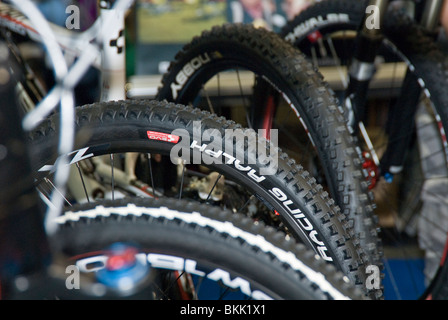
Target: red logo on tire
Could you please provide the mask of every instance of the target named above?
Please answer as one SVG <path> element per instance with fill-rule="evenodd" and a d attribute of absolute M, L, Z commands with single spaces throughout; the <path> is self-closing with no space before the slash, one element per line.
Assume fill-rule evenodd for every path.
<path fill-rule="evenodd" d="M 180 138 L 180 137 L 175 135 L 164 133 L 152 131 L 147 131 L 147 135 L 150 140 L 154 140 L 161 141 L 169 142 L 174 144 L 179 142 Z"/>

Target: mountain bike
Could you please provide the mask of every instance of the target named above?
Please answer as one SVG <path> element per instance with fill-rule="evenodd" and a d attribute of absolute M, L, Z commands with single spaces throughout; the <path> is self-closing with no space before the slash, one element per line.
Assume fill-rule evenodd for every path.
<path fill-rule="evenodd" d="M 72 206 L 62 215 L 56 218 L 59 228 L 48 236 L 43 223 L 43 213 L 33 183 L 31 166 L 25 153 L 14 153 L 13 143 L 27 143 L 20 128 L 21 123 L 12 88 L 15 86 L 12 73 L 9 81 L 0 87 L 5 106 L 2 110 L 2 123 L 1 146 L 7 146 L 8 154 L 3 157 L 0 168 L 2 176 L 1 218 L 0 231 L 2 245 L 0 252 L 1 298 L 14 299 L 137 299 L 161 300 L 170 299 L 290 299 L 341 299 L 362 297 L 345 278 L 322 259 L 316 259 L 315 254 L 261 223 L 254 225 L 251 218 L 220 208 L 178 199 L 130 198 L 111 201 L 100 201 Z M 274 279 L 268 280 L 275 273 Z"/>
<path fill-rule="evenodd" d="M 99 268 L 103 276 L 97 274 L 103 284 L 99 291 L 92 286 L 87 286 L 91 293 L 104 297 L 106 292 L 104 286 L 119 295 L 148 278 L 140 276 L 151 274 L 137 249 L 122 244 L 124 237 L 131 241 L 142 242 L 135 232 L 134 238 L 128 235 L 118 237 L 119 245 L 98 255 L 103 246 L 112 242 L 111 237 L 119 233 L 116 229 L 130 222 L 143 219 L 150 222 L 173 219 L 174 207 L 187 207 L 185 203 L 171 205 L 164 202 L 138 201 L 139 206 L 166 206 L 160 216 L 149 214 L 146 210 L 122 204 L 138 200 L 126 200 L 119 202 L 115 197 L 114 180 L 111 181 L 112 205 L 103 201 L 105 194 L 99 191 L 96 198 L 89 199 L 86 193 L 87 206 L 77 210 L 75 214 L 69 213 L 58 216 L 64 204 L 73 205 L 66 196 L 64 185 L 68 178 L 67 163 L 79 168 L 85 164 L 86 170 L 78 176 L 81 181 L 79 185 L 85 190 L 84 173 L 89 171 L 94 176 L 98 173 L 89 166 L 93 157 L 130 151 L 148 154 L 169 154 L 173 146 L 172 134 L 175 129 L 180 129 L 177 142 L 186 140 L 190 137 L 195 138 L 193 122 L 203 120 L 207 127 L 218 130 L 231 129 L 242 129 L 234 123 L 207 113 L 197 112 L 182 106 L 153 101 L 107 101 L 73 109 L 73 100 L 69 98 L 76 81 L 96 58 L 99 49 L 92 40 L 93 30 L 99 30 L 100 23 L 81 36 L 85 48 L 72 67 L 67 68 L 53 33 L 44 20 L 29 2 L 23 0 L 13 2 L 36 21 L 32 23 L 12 7 L 2 7 L 2 18 L 8 16 L 8 26 L 20 25 L 25 32 L 30 32 L 36 40 L 40 39 L 46 44 L 55 64 L 56 85 L 32 110 L 25 114 L 23 122 L 25 129 L 31 130 L 27 143 L 30 149 L 25 149 L 32 155 L 28 170 L 19 171 L 25 176 L 25 183 L 10 196 L 1 201 L 17 209 L 2 211 L 6 217 L 2 235 L 5 239 L 16 239 L 17 247 L 3 248 L 4 262 L 2 272 L 2 292 L 10 293 L 33 294 L 36 288 L 28 274 L 32 271 L 46 271 L 49 245 L 62 245 L 55 253 L 63 253 L 66 248 L 75 259 L 75 267 Z M 237 200 L 245 199 L 240 209 L 247 207 L 256 212 L 266 212 L 286 219 L 284 223 L 290 230 L 291 234 L 296 235 L 294 231 L 307 231 L 309 238 L 303 238 L 308 247 L 311 239 L 322 260 L 331 260 L 353 280 L 364 281 L 359 255 L 361 251 L 350 239 L 350 228 L 345 224 L 343 216 L 328 197 L 300 166 L 289 160 L 283 153 L 274 175 L 260 175 L 267 163 L 245 163 L 242 159 L 220 153 L 227 161 L 220 166 L 215 163 L 200 163 L 216 169 L 218 176 L 212 187 L 208 188 L 206 200 L 214 196 L 213 191 L 221 177 L 227 174 L 237 182 L 226 181 L 222 187 L 240 185 L 239 194 L 234 194 Z M 10 109 L 5 109 L 10 129 L 4 132 L 13 134 L 13 141 L 21 136 L 19 108 L 16 104 L 17 83 L 25 83 L 24 79 L 12 80 L 23 74 L 12 42 L 8 42 L 9 47 L 1 46 L 12 61 L 6 61 L 7 70 L 13 71 L 5 83 L 6 100 Z M 75 235 L 82 233 L 83 228 L 95 236 L 110 226 L 108 238 L 100 243 L 100 247 L 80 242 L 68 249 L 76 240 Z M 204 218 L 195 219 L 197 213 L 189 211 L 186 218 L 177 219 L 183 214 L 175 213 L 175 221 L 185 221 L 192 224 L 191 229 L 213 230 L 211 224 L 203 224 Z M 204 263 L 191 256 L 187 256 L 185 271 L 189 274 L 205 276 L 206 272 L 195 268 L 194 262 Z M 236 137 L 243 145 L 237 145 L 231 140 L 232 151 L 242 149 L 245 156 L 254 159 L 256 153 Z M 20 208 L 23 189 L 32 193 L 29 199 L 33 199 L 26 208 Z M 50 208 L 45 217 L 35 213 L 42 203 L 36 200 L 37 196 Z M 16 159 L 11 159 L 11 168 L 5 167 L 5 177 L 18 172 Z M 156 272 L 155 280 L 164 282 L 172 276 L 171 272 Z M 142 192 L 149 198 L 160 198 L 153 185 Z M 229 274 L 234 275 L 235 269 L 214 279 L 220 283 L 229 283 Z M 118 1 L 111 10 L 125 10 L 131 1 Z M 186 167 L 182 168 L 179 197 L 183 196 Z M 215 157 L 217 150 L 194 147 L 210 157 Z M 91 265 L 77 254 L 93 252 Z M 55 294 L 59 297 L 59 290 L 53 289 L 49 281 L 48 291 L 39 297 Z M 114 156 L 110 156 L 111 178 L 116 175 Z M 180 280 L 176 278 L 167 287 L 186 281 L 185 287 L 191 288 L 190 280 Z M 119 280 L 128 275 L 137 282 L 123 284 Z M 311 220 L 319 221 L 318 225 L 326 235 L 321 237 Z M 150 287 L 149 296 L 159 298 L 156 287 Z M 61 112 L 56 112 L 52 110 L 61 97 Z M 168 295 L 171 299 L 185 290 L 183 285 L 180 290 Z M 166 260 L 181 253 L 172 251 L 165 255 Z M 57 224 L 57 220 L 69 225 L 62 231 Z M 47 241 L 46 236 L 61 237 L 60 241 Z M 9 144 L 5 142 L 8 147 L 5 159 L 13 152 Z M 16 219 L 30 218 L 30 222 L 18 223 Z M 246 282 L 237 278 L 240 287 L 247 287 Z M 69 130 L 72 123 L 76 123 L 76 131 Z M 107 267 L 98 267 L 98 261 L 103 261 Z M 30 235 L 23 244 L 22 239 L 24 234 Z M 249 143 L 258 143 L 253 135 Z M 38 277 L 38 281 L 46 281 L 48 277 Z M 69 235 L 74 226 L 77 230 L 75 234 Z M 259 204 L 264 205 L 266 209 L 258 210 Z M 25 228 L 26 232 L 14 232 L 18 229 Z M 226 231 L 225 241 L 231 242 Z M 28 210 L 24 216 L 20 214 L 23 209 Z M 252 192 L 252 196 L 244 199 L 245 195 Z M 251 297 L 253 292 L 242 291 Z M 264 287 L 260 283 L 251 288 Z M 118 267 L 111 262 L 119 260 Z M 268 297 L 257 292 L 258 297 Z M 278 298 L 284 294 L 272 294 Z M 5 179 L 6 184 L 13 179 Z M 201 211 L 213 210 L 197 208 Z M 231 283 L 232 290 L 237 285 Z M 60 168 L 64 172 L 59 176 Z M 134 227 L 130 227 L 131 236 Z M 234 254 L 225 254 L 231 258 Z M 236 207 L 231 207 L 234 214 Z M 231 226 L 226 222 L 223 226 Z M 327 251 L 327 244 L 331 250 Z"/>
<path fill-rule="evenodd" d="M 381 266 L 381 243 L 378 238 L 376 218 L 373 213 L 372 197 L 368 189 L 368 182 L 361 165 L 361 153 L 354 138 L 350 134 L 334 97 L 328 86 L 301 53 L 280 38 L 274 33 L 248 25 L 234 24 L 227 24 L 214 27 L 193 38 L 175 57 L 163 78 L 156 99 L 191 105 L 195 107 L 213 112 L 234 120 L 256 130 L 277 130 L 279 146 L 306 169 L 331 196 L 353 224 L 356 235 L 360 237 L 361 247 L 365 250 L 368 263 Z"/>
<path fill-rule="evenodd" d="M 395 230 L 388 235 L 393 239 L 402 236 L 419 234 L 419 246 L 425 250 L 426 258 L 425 274 L 428 287 L 427 292 L 420 292 L 422 297 L 443 298 L 443 276 L 440 281 L 435 270 L 440 269 L 438 274 L 443 273 L 446 230 L 443 226 L 446 219 L 445 212 L 447 154 L 446 135 L 447 122 L 446 105 L 446 58 L 437 43 L 439 32 L 443 1 L 321 1 L 291 20 L 280 34 L 304 52 L 323 71 L 333 69 L 333 86 L 337 91 L 354 134 L 361 137 L 366 157 L 364 163 L 372 178 L 371 185 L 384 233 L 389 229 Z M 390 102 L 382 103 L 384 96 L 391 97 Z M 381 23 L 376 27 L 368 24 L 373 22 Z"/>

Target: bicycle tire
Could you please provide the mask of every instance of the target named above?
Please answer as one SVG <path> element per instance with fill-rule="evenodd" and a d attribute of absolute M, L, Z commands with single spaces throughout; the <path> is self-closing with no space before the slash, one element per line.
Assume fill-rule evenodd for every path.
<path fill-rule="evenodd" d="M 93 272 L 87 265 L 95 265 L 95 273 L 107 265 L 103 260 L 94 258 L 104 256 L 104 249 L 115 243 L 131 243 L 141 248 L 140 254 L 144 251 L 149 262 L 153 261 L 150 256 L 162 257 L 166 261 L 182 259 L 186 262 L 194 261 L 195 265 L 194 271 L 187 270 L 186 264 L 179 269 L 220 283 L 218 288 L 228 286 L 232 292 L 228 297 L 236 300 L 234 291 L 240 289 L 244 296 L 253 299 L 311 299 L 315 300 L 328 299 L 363 299 L 363 295 L 348 281 L 346 277 L 321 259 L 316 259 L 315 253 L 292 241 L 285 239 L 284 235 L 262 224 L 255 224 L 248 217 L 228 211 L 224 211 L 217 207 L 169 198 L 153 199 L 132 198 L 88 204 L 78 205 L 70 209 L 58 218 L 59 227 L 58 232 L 52 239 L 57 251 L 74 258 L 69 259 L 70 263 L 79 267 L 81 271 L 87 270 Z M 209 300 L 219 296 L 210 295 L 210 289 L 206 289 L 205 293 L 196 292 L 195 296 Z M 160 295 L 150 299 L 173 299 L 157 292 Z M 157 268 L 162 266 L 154 262 L 151 266 Z M 137 296 L 136 291 L 126 298 Z M 173 270 L 172 264 L 166 270 Z M 96 264 L 94 260 L 104 262 Z"/>
<path fill-rule="evenodd" d="M 183 104 L 192 103 L 202 87 L 211 77 L 223 70 L 234 68 L 242 68 L 252 71 L 272 85 L 285 99 L 300 120 L 316 149 L 323 168 L 329 193 L 341 209 L 350 219 L 365 251 L 370 264 L 381 265 L 381 244 L 377 232 L 377 219 L 373 212 L 372 196 L 369 192 L 365 176 L 362 170 L 360 157 L 355 139 L 350 135 L 338 108 L 336 101 L 322 77 L 306 60 L 304 56 L 272 32 L 249 25 L 237 24 L 226 24 L 222 26 L 216 26 L 196 37 L 179 52 L 171 63 L 167 73 L 163 77 L 156 99 L 165 100 Z M 196 64 L 193 68 L 189 67 L 194 60 L 204 56 L 211 58 L 206 63 Z M 183 72 L 187 75 L 179 83 L 179 77 Z M 253 111 L 258 112 L 256 102 Z M 278 141 L 281 148 L 284 141 Z"/>
<path fill-rule="evenodd" d="M 357 30 L 362 22 L 368 2 L 368 0 L 352 1 L 341 1 L 323 1 L 313 4 L 289 21 L 286 24 L 279 33 L 279 35 L 295 46 L 304 50 L 307 50 L 313 38 L 308 38 L 309 35 L 316 31 L 327 33 L 342 30 Z"/>
<path fill-rule="evenodd" d="M 436 151 L 441 154 L 446 168 L 446 144 L 442 143 L 446 140 L 446 131 L 448 127 L 448 115 L 445 107 L 448 102 L 448 99 L 443 89 L 447 84 L 446 72 L 448 65 L 444 55 L 434 40 L 433 34 L 418 25 L 402 11 L 390 9 L 383 20 L 382 28 L 386 41 L 385 46 L 399 56 L 406 64 L 408 68 L 416 77 L 424 95 L 431 100 L 434 115 L 435 132 L 438 132 L 442 147 Z M 281 35 L 290 41 L 296 46 L 304 51 L 308 50 L 312 40 L 308 37 L 317 31 L 324 37 L 328 34 L 339 31 L 346 30 L 356 31 L 361 24 L 368 1 L 357 1 L 336 0 L 332 1 L 323 1 L 315 4 L 297 16 L 287 24 L 281 32 Z M 435 279 L 420 298 L 426 298 L 441 299 L 445 298 L 443 289 L 446 277 L 446 272 L 441 271 L 446 268 L 446 258 L 445 257 L 440 262 L 439 277 Z M 440 228 L 432 225 L 430 233 Z M 425 220 L 419 222 L 424 224 L 429 218 L 420 218 Z M 442 246 L 446 245 L 443 240 Z M 430 249 L 427 245 L 426 249 Z"/>
<path fill-rule="evenodd" d="M 365 287 L 364 254 L 358 243 L 346 218 L 322 189 L 305 171 L 285 154 L 280 151 L 275 174 L 264 176 L 263 181 L 258 183 L 245 172 L 238 170 L 233 162 L 203 164 L 217 171 L 232 177 L 259 198 L 269 209 L 274 210 L 281 216 L 293 236 L 297 237 L 327 260 L 330 256 L 337 269 L 342 270 L 357 286 Z M 193 121 L 201 121 L 206 125 L 201 127 L 203 133 L 206 127 L 216 129 L 225 137 L 225 129 L 242 129 L 239 125 L 201 110 L 164 102 L 150 101 L 119 101 L 113 102 L 99 103 L 77 108 L 76 113 L 77 132 L 76 147 L 83 151 L 81 156 L 77 151 L 73 155 L 72 163 L 77 162 L 86 155 L 95 156 L 112 153 L 135 152 L 169 154 L 174 145 L 170 142 L 148 139 L 147 130 L 170 134 L 177 129 L 184 129 L 188 139 L 193 137 Z M 30 134 L 34 168 L 37 173 L 36 180 L 40 181 L 49 175 L 56 156 L 53 142 L 57 137 L 59 127 L 57 114 L 44 122 Z M 302 211 L 301 218 L 307 218 L 305 226 L 291 214 L 292 204 L 296 205 Z M 255 151 L 247 146 L 257 142 L 252 140 L 245 145 L 238 144 L 237 148 L 242 148 L 248 157 L 255 159 Z M 264 165 L 256 163 L 251 165 L 258 173 Z M 287 202 L 291 207 L 284 207 L 283 195 L 294 202 Z M 282 197 L 278 198 L 275 194 L 281 191 Z M 274 193 L 268 191 L 278 187 Z M 313 230 L 309 228 L 312 224 Z"/>

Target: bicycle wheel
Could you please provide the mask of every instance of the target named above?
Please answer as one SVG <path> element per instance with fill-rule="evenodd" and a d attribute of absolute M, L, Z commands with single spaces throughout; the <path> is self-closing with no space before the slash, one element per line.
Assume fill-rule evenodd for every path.
<path fill-rule="evenodd" d="M 101 298 L 116 298 L 162 300 L 204 299 L 208 300 L 249 299 L 261 300 L 276 299 L 363 299 L 362 294 L 340 273 L 321 259 L 317 259 L 314 253 L 261 223 L 255 224 L 248 217 L 218 207 L 169 198 L 155 199 L 130 198 L 75 206 L 58 218 L 59 228 L 57 233 L 52 239 L 56 252 L 68 257 L 69 266 L 75 266 L 88 281 L 75 283 L 82 292 L 84 297 Z M 68 289 L 64 295 L 71 297 Z M 72 290 L 76 299 L 77 290 Z"/>
<path fill-rule="evenodd" d="M 383 176 L 372 186 L 381 226 L 386 230 L 393 229 L 387 236 L 395 241 L 403 235 L 414 238 L 418 234 L 419 247 L 426 251 L 426 284 L 441 282 L 434 277 L 439 264 L 444 265 L 445 261 L 440 262 L 442 257 L 448 228 L 444 225 L 446 220 L 447 162 L 446 130 L 448 124 L 447 112 L 445 106 L 448 101 L 444 89 L 447 83 L 446 72 L 447 64 L 444 56 L 435 43 L 433 37 L 418 26 L 403 11 L 389 8 L 382 27 L 385 38 L 377 58 L 377 76 L 370 86 L 367 114 L 364 118 L 369 137 L 380 160 L 379 169 L 365 161 L 373 173 L 387 174 L 392 166 L 404 169 L 399 173 L 395 174 L 394 181 L 388 184 Z M 319 2 L 293 19 L 282 31 L 282 35 L 309 56 L 319 68 L 334 66 L 342 78 L 335 77 L 334 84 L 335 88 L 343 92 L 346 87 L 347 71 L 346 66 L 350 63 L 356 31 L 360 26 L 368 1 L 357 1 L 335 0 Z M 415 292 L 425 297 L 442 297 L 429 286 L 427 293 Z M 386 82 L 382 76 L 382 70 L 393 77 Z M 384 103 L 381 93 L 393 98 Z M 377 121 L 385 117 L 387 122 Z"/>
<path fill-rule="evenodd" d="M 359 286 L 365 286 L 365 270 L 363 266 L 363 253 L 357 244 L 345 217 L 322 189 L 302 168 L 280 151 L 273 174 L 260 174 L 267 165 L 258 163 L 256 151 L 249 146 L 260 144 L 266 140 L 252 136 L 243 136 L 248 133 L 235 123 L 199 110 L 162 102 L 150 101 L 122 101 L 93 104 L 76 109 L 77 128 L 76 150 L 71 156 L 71 164 L 75 166 L 74 171 L 82 173 L 72 178 L 82 182 L 91 177 L 96 178 L 97 186 L 106 180 L 110 187 L 99 190 L 88 187 L 86 183 L 77 185 L 74 192 L 81 190 L 104 199 L 111 191 L 118 191 L 118 183 L 110 182 L 111 177 L 118 178 L 125 174 L 117 168 L 118 154 L 128 152 L 151 154 L 153 161 L 157 155 L 166 156 L 168 161 L 145 163 L 145 168 L 158 166 L 158 172 L 164 174 L 164 180 L 172 182 L 170 188 L 158 189 L 152 178 L 155 174 L 150 173 L 145 190 L 151 197 L 167 195 L 214 203 L 219 206 L 250 215 L 255 219 L 262 219 L 275 227 L 288 232 L 311 248 L 325 260 L 334 264 Z M 56 160 L 52 140 L 56 139 L 59 128 L 57 116 L 53 116 L 31 133 L 36 177 L 41 193 L 45 194 L 47 189 L 53 190 L 51 181 L 53 164 Z M 109 166 L 109 175 L 106 179 L 99 167 L 98 156 L 113 154 L 114 163 Z M 182 167 L 171 176 L 165 172 L 172 172 L 161 164 L 172 167 L 171 158 L 173 154 L 184 161 L 191 161 L 192 165 Z M 215 139 L 214 149 L 196 147 L 209 144 L 217 135 L 206 137 L 207 130 L 213 129 L 224 138 L 218 145 Z M 131 178 L 126 184 L 136 189 L 137 184 Z M 220 158 L 207 158 L 206 155 L 220 155 Z M 181 141 L 186 148 L 179 154 Z M 169 142 L 168 135 L 175 139 L 177 143 Z M 216 185 L 221 191 L 213 196 Z M 200 161 L 195 163 L 193 158 L 198 155 Z M 121 189 L 122 193 L 128 194 L 129 190 Z M 230 140 L 230 149 L 225 143 Z M 239 157 L 241 149 L 244 157 Z M 197 127 L 199 121 L 203 126 Z"/>
<path fill-rule="evenodd" d="M 233 24 L 214 27 L 196 37 L 179 52 L 162 79 L 162 86 L 159 90 L 157 98 L 202 108 L 234 120 L 254 129 L 263 129 L 267 137 L 272 139 L 271 135 L 276 131 L 279 145 L 285 152 L 304 166 L 330 194 L 337 204 L 353 223 L 355 232 L 359 237 L 370 264 L 381 265 L 381 245 L 378 239 L 376 222 L 366 181 L 355 141 L 348 132 L 335 100 L 320 76 L 305 59 L 302 54 L 275 34 L 264 29 L 257 29 L 250 25 Z"/>

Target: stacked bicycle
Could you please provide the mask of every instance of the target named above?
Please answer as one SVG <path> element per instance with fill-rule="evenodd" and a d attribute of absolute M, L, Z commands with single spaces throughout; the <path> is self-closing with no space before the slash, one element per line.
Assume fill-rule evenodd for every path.
<path fill-rule="evenodd" d="M 354 135 L 359 136 L 365 153 L 364 167 L 370 172 L 371 180 L 370 187 L 375 195 L 376 208 L 385 236 L 397 246 L 405 247 L 409 237 L 414 238 L 418 236 L 418 245 L 425 253 L 425 284 L 428 290 L 415 292 L 423 298 L 446 299 L 445 279 L 446 209 L 446 158 L 447 152 L 446 137 L 447 123 L 446 104 L 446 57 L 437 39 L 442 38 L 440 22 L 446 14 L 442 1 L 320 1 L 290 21 L 280 34 L 304 52 L 322 70 L 336 70 L 333 84 L 338 93 Z M 393 97 L 382 106 L 383 96 Z"/>
<path fill-rule="evenodd" d="M 100 1 L 101 16 L 86 32 L 68 36 L 67 30 L 48 24 L 30 1 L 16 0 L 13 6 L 1 2 L 0 18 L 2 22 L 2 102 L 2 169 L 1 280 L 2 297 L 11 298 L 46 298 L 59 297 L 176 299 L 221 298 L 236 290 L 245 297 L 263 299 L 274 298 L 293 299 L 360 298 L 358 288 L 366 285 L 365 258 L 345 217 L 330 198 L 307 172 L 267 140 L 224 118 L 186 106 L 157 101 L 124 101 L 124 66 L 122 53 L 111 40 L 122 33 L 124 14 L 133 1 Z M 24 39 L 43 43 L 54 68 L 55 86 L 42 86 L 38 76 L 26 65 L 19 48 Z M 102 69 L 104 90 L 101 102 L 74 108 L 73 88 L 92 64 Z M 313 97 L 323 97 L 322 105 L 330 102 L 336 119 L 341 120 L 330 93 L 307 63 L 301 60 L 302 71 L 317 79 L 320 87 L 306 84 Z M 264 40 L 282 45 L 297 59 L 295 50 L 267 31 Z M 200 290 L 210 280 L 218 290 L 215 296 L 202 296 Z M 166 184 L 155 186 L 155 173 L 164 174 Z M 67 267 L 73 268 L 74 276 L 67 282 Z M 67 64 L 67 57 L 75 57 L 72 64 Z M 350 138 L 343 146 L 352 146 Z M 298 239 L 305 244 L 297 247 Z"/>
<path fill-rule="evenodd" d="M 236 26 L 217 27 L 192 40 L 175 58 L 163 80 L 158 98 L 196 106 L 226 115 L 231 115 L 254 129 L 278 129 L 280 146 L 303 164 L 331 195 L 350 219 L 371 264 L 381 266 L 383 252 L 376 228 L 379 219 L 386 241 L 419 232 L 420 247 L 426 251 L 427 291 L 418 293 L 424 298 L 444 298 L 444 277 L 446 230 L 445 225 L 446 163 L 446 93 L 446 58 L 436 43 L 443 1 L 324 1 L 320 1 L 299 15 L 284 28 L 281 35 L 305 53 L 311 61 L 323 71 L 334 70 L 336 80 L 332 84 L 341 103 L 325 101 L 325 86 L 314 92 L 306 87 L 319 83 L 310 71 L 295 73 L 296 70 L 307 70 L 300 55 L 295 59 L 281 54 L 290 50 L 279 43 L 274 46 L 264 46 L 265 40 L 261 35 L 259 42 L 244 35 L 257 32 L 248 27 L 246 32 L 240 34 Z M 218 84 L 225 83 L 233 72 L 235 84 L 254 78 L 253 86 L 238 86 L 241 96 L 237 102 L 222 89 L 211 91 Z M 198 52 L 219 52 L 219 57 L 200 65 L 181 79 L 182 71 L 198 54 Z M 383 112 L 374 104 L 385 95 L 394 97 L 392 102 Z M 387 118 L 386 124 L 374 125 L 383 118 Z M 239 52 L 250 52 L 247 56 Z"/>

